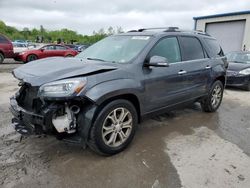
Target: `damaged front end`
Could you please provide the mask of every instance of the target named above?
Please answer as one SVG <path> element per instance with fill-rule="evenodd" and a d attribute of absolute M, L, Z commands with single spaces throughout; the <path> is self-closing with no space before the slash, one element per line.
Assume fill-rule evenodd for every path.
<path fill-rule="evenodd" d="M 77 96 L 77 93 L 69 93 L 65 97 L 62 93 L 57 97 L 53 96 L 53 92 L 57 92 L 54 88 L 49 88 L 52 84 L 49 85 L 48 88 L 41 87 L 33 86 L 27 83 L 22 83 L 19 91 L 14 96 L 10 98 L 10 110 L 14 117 L 12 120 L 13 125 L 14 125 L 17 132 L 24 135 L 31 135 L 48 134 L 55 135 L 57 138 L 66 140 L 70 142 L 78 143 L 85 147 L 87 141 L 89 129 L 91 125 L 94 114 L 96 108 L 93 102 L 88 99 L 83 97 Z M 59 87 L 56 82 L 53 86 Z M 49 92 L 46 94 L 41 92 Z"/>

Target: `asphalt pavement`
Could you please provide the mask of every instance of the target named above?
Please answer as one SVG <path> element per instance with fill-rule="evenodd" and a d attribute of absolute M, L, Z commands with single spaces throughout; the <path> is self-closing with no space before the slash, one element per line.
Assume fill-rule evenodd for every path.
<path fill-rule="evenodd" d="M 134 140 L 126 150 L 114 156 L 107 157 L 99 156 L 87 149 L 82 149 L 77 146 L 66 144 L 49 136 L 42 136 L 22 137 L 16 133 L 11 125 L 11 115 L 8 109 L 10 96 L 18 90 L 18 81 L 12 76 L 11 71 L 22 64 L 7 59 L 0 67 L 0 187 L 32 188 L 47 187 L 58 187 L 62 188 L 71 187 L 96 187 L 109 188 L 115 187 L 123 188 L 148 187 L 157 188 L 161 187 L 174 188 L 182 187 L 187 188 L 220 188 L 224 187 L 245 188 L 250 188 L 250 92 L 231 88 L 225 90 L 224 98 L 221 106 L 216 113 L 206 113 L 202 112 L 199 104 L 195 104 L 185 109 L 170 112 L 145 121 L 140 124 Z"/>

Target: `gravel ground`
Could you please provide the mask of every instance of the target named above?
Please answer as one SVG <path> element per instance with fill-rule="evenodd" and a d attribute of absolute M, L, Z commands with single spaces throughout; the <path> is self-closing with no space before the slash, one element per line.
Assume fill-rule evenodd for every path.
<path fill-rule="evenodd" d="M 14 187 L 22 188 L 35 187 L 116 187 L 172 187 L 198 188 L 203 187 L 219 188 L 224 187 L 233 187 L 246 188 L 250 187 L 250 92 L 234 89 L 227 89 L 220 109 L 215 113 L 203 113 L 197 103 L 183 110 L 174 111 L 143 122 L 140 126 L 133 142 L 125 151 L 117 155 L 109 157 L 99 156 L 87 149 L 83 150 L 77 146 L 65 144 L 52 137 L 39 136 L 23 137 L 16 133 L 11 125 L 11 115 L 8 109 L 10 96 L 18 90 L 18 81 L 14 79 L 10 72 L 21 64 L 8 60 L 0 66 L 0 186 L 5 188 Z"/>

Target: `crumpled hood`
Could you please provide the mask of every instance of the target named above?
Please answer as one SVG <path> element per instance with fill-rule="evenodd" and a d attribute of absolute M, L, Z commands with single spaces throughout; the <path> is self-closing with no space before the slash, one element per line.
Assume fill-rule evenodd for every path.
<path fill-rule="evenodd" d="M 26 64 L 21 66 L 13 71 L 14 76 L 18 79 L 31 84 L 33 86 L 39 86 L 46 83 L 57 80 L 74 77 L 79 76 L 84 76 L 113 70 L 118 68 L 109 63 L 105 63 L 97 61 L 84 61 L 79 58 L 71 58 L 56 57 L 52 58 L 48 58 L 30 62 Z"/>
<path fill-rule="evenodd" d="M 229 65 L 228 70 L 233 71 L 237 71 L 238 72 L 244 69 L 249 68 L 250 68 L 250 64 L 244 63 L 239 63 L 229 62 Z"/>

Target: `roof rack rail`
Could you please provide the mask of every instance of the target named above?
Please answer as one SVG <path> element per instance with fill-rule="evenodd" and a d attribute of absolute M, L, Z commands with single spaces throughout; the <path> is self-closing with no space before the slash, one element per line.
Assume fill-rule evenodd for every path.
<path fill-rule="evenodd" d="M 207 33 L 203 31 L 199 30 L 181 30 L 181 32 L 191 33 L 203 35 L 210 36 L 212 36 Z"/>
<path fill-rule="evenodd" d="M 177 27 L 158 27 L 154 28 L 143 28 L 136 30 L 131 30 L 127 32 L 140 32 L 154 30 L 162 30 L 164 32 L 181 32 L 190 33 L 203 35 L 210 36 L 209 34 L 203 31 L 199 30 L 181 30 Z"/>
<path fill-rule="evenodd" d="M 169 31 L 176 31 L 180 28 L 176 27 L 158 27 L 154 28 L 143 28 L 136 30 L 139 32 L 141 32 L 151 30 L 163 30 L 164 32 Z"/>

